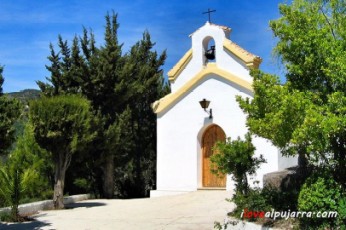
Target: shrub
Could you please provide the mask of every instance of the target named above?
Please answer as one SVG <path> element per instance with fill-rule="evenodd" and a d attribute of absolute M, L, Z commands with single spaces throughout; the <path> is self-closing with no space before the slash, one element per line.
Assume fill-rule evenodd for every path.
<path fill-rule="evenodd" d="M 297 204 L 298 200 L 299 190 L 295 189 L 293 189 L 282 191 L 276 188 L 271 187 L 267 186 L 268 187 L 264 187 L 261 193 L 264 198 L 269 205 L 273 207 L 274 210 L 278 211 L 297 210 Z"/>
<path fill-rule="evenodd" d="M 300 192 L 298 200 L 298 207 L 299 211 L 315 212 L 336 211 L 340 212 L 337 218 L 300 218 L 301 227 L 307 229 L 320 229 L 331 228 L 341 226 L 346 223 L 344 219 L 346 216 L 346 197 L 341 185 L 336 182 L 333 178 L 329 172 L 323 172 L 325 173 L 314 174 L 307 179 Z"/>
<path fill-rule="evenodd" d="M 344 229 L 346 229 L 346 198 L 345 193 L 342 198 L 341 197 L 338 203 L 338 214 L 337 225 L 342 226 L 344 226 Z"/>
<path fill-rule="evenodd" d="M 250 132 L 245 135 L 245 140 L 241 140 L 239 136 L 236 140 L 227 139 L 226 143 L 222 142 L 217 142 L 214 148 L 219 154 L 214 154 L 211 158 L 211 162 L 216 169 L 212 170 L 213 173 L 230 174 L 235 182 L 236 186 L 236 193 L 240 192 L 244 195 L 246 195 L 249 189 L 249 186 L 247 176 L 255 174 L 261 163 L 266 162 L 262 155 L 259 157 L 254 157 L 256 147 L 252 143 Z"/>
<path fill-rule="evenodd" d="M 10 213 L 8 212 L 1 212 L 0 215 L 0 221 L 5 222 L 9 222 L 13 220 L 13 219 Z"/>
<path fill-rule="evenodd" d="M 73 183 L 75 186 L 79 188 L 81 192 L 85 193 L 91 190 L 91 182 L 84 178 L 76 178 Z"/>
<path fill-rule="evenodd" d="M 245 195 L 239 192 L 238 192 L 234 195 L 230 201 L 235 203 L 237 207 L 235 208 L 231 214 L 233 216 L 237 218 L 241 217 L 243 211 L 247 209 L 248 210 L 256 212 L 261 212 L 261 211 L 265 212 L 270 211 L 272 207 L 268 203 L 264 196 L 263 197 L 262 190 L 259 188 L 253 188 L 255 189 L 250 188 L 247 194 Z M 251 217 L 253 218 L 247 218 L 247 220 L 252 221 L 254 221 L 258 218 Z"/>
<path fill-rule="evenodd" d="M 52 194 L 51 178 L 53 177 L 53 167 L 52 163 L 50 159 L 50 153 L 43 149 L 39 147 L 34 138 L 33 129 L 29 124 L 25 124 L 23 133 L 18 138 L 15 149 L 11 153 L 7 162 L 8 166 L 11 170 L 17 170 L 24 171 L 27 169 L 31 169 L 35 174 L 27 180 L 25 186 L 26 188 L 22 195 L 22 199 L 28 200 L 47 199 L 47 191 Z"/>
<path fill-rule="evenodd" d="M 20 219 L 18 206 L 25 190 L 27 189 L 28 181 L 34 180 L 31 178 L 36 178 L 37 174 L 30 168 L 23 170 L 19 168 L 13 168 L 6 166 L 0 167 L 0 197 L 5 201 L 5 205 L 11 205 L 11 221 L 18 222 Z"/>

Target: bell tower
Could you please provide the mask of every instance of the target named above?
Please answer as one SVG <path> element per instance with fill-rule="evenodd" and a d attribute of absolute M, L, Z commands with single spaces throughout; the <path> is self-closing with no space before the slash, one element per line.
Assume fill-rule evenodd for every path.
<path fill-rule="evenodd" d="M 202 66 L 206 66 L 208 62 L 213 62 L 218 63 L 218 59 L 220 58 L 220 54 L 223 52 L 223 48 L 224 40 L 229 38 L 231 30 L 230 28 L 213 24 L 207 21 L 205 25 L 196 31 L 192 34 L 190 36 L 192 40 L 192 51 L 194 55 L 194 58 L 196 62 L 195 64 Z"/>

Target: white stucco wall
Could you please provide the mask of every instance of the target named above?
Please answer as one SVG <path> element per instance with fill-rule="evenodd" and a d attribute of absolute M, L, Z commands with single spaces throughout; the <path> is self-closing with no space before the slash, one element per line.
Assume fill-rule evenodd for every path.
<path fill-rule="evenodd" d="M 238 91 L 233 89 L 221 82 L 215 79 L 215 76 L 211 76 L 198 86 L 192 90 L 166 113 L 162 114 L 158 117 L 158 144 L 157 149 L 158 153 L 157 166 L 157 190 L 185 190 L 187 191 L 196 190 L 200 181 L 199 174 L 202 172 L 197 168 L 201 165 L 200 150 L 200 141 L 198 135 L 201 129 L 213 123 L 217 124 L 224 129 L 227 136 L 231 135 L 225 127 L 234 127 L 234 135 L 245 132 L 237 127 L 240 119 L 244 123 L 244 118 L 237 116 L 237 112 L 231 112 L 239 110 L 232 99 Z M 211 101 L 210 108 L 212 108 L 214 117 L 211 121 L 208 115 L 200 106 L 199 101 L 205 98 Z"/>
<path fill-rule="evenodd" d="M 202 187 L 202 168 L 201 138 L 205 129 L 212 124 L 218 124 L 225 132 L 227 137 L 235 139 L 239 136 L 243 138 L 248 129 L 245 127 L 246 117 L 239 107 L 235 99 L 235 95 L 247 95 L 246 90 L 230 83 L 222 81 L 217 75 L 210 75 L 200 84 L 193 89 L 183 98 L 170 108 L 168 112 L 161 114 L 158 118 L 158 142 L 157 149 L 158 153 L 157 164 L 157 190 L 192 191 Z M 257 148 L 256 155 L 263 154 L 267 159 L 268 163 L 262 165 L 257 174 L 255 180 L 262 182 L 263 174 L 274 171 L 278 169 L 278 158 L 277 149 L 264 139 L 260 138 L 254 138 L 253 142 Z M 208 115 L 200 106 L 199 101 L 205 98 L 211 100 L 210 107 L 213 111 L 213 119 L 209 119 Z M 227 190 L 233 189 L 231 179 L 229 176 L 227 183 Z"/>
<path fill-rule="evenodd" d="M 180 98 L 163 111 L 157 115 L 157 191 L 151 193 L 151 196 L 173 194 L 188 191 L 194 191 L 202 187 L 202 161 L 201 140 L 204 132 L 209 125 L 216 124 L 223 129 L 227 137 L 235 139 L 239 136 L 243 139 L 247 132 L 246 121 L 246 116 L 239 107 L 236 101 L 236 94 L 245 97 L 252 97 L 252 92 L 215 74 L 209 74 Z M 227 38 L 229 34 L 219 27 L 208 23 L 192 34 L 192 43 L 193 55 L 192 59 L 172 84 L 172 90 L 173 94 L 185 85 L 205 67 L 204 55 L 206 40 L 213 38 L 216 46 L 216 64 L 217 68 L 225 70 L 250 83 L 253 82 L 247 66 L 223 48 L 223 40 Z M 256 148 L 256 156 L 263 155 L 267 161 L 260 168 L 250 182 L 259 181 L 259 185 L 262 186 L 263 175 L 295 164 L 295 159 L 286 159 L 280 156 L 278 149 L 265 139 L 253 136 L 253 142 Z M 211 101 L 209 107 L 213 112 L 213 118 L 209 120 L 209 115 L 202 109 L 199 103 L 204 98 Z M 230 176 L 227 176 L 226 190 L 234 190 L 234 184 Z"/>

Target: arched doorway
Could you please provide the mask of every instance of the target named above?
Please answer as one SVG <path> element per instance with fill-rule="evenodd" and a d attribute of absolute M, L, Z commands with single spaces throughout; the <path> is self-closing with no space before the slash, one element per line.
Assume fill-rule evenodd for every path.
<path fill-rule="evenodd" d="M 212 149 L 217 141 L 225 141 L 226 137 L 224 131 L 217 125 L 213 125 L 209 127 L 205 130 L 205 131 L 202 138 L 202 181 L 203 187 L 225 187 L 226 185 L 226 176 L 224 175 L 220 177 L 220 176 L 216 175 L 211 172 L 211 164 L 210 157 L 214 154 L 218 154 Z"/>

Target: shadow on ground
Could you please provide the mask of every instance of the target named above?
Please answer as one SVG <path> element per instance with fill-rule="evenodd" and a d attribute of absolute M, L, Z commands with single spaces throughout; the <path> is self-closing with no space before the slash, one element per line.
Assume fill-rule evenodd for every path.
<path fill-rule="evenodd" d="M 42 227 L 49 226 L 52 224 L 48 223 L 42 222 L 34 220 L 34 221 L 29 222 L 13 223 L 1 223 L 0 221 L 0 229 L 3 230 L 30 230 L 28 229 L 36 230 L 40 229 Z"/>
<path fill-rule="evenodd" d="M 104 206 L 107 204 L 100 202 L 84 202 L 80 203 L 73 203 L 65 205 L 66 210 L 67 209 L 80 208 L 84 207 L 87 208 L 95 207 Z"/>
<path fill-rule="evenodd" d="M 51 226 L 51 223 L 48 223 L 35 220 L 35 218 L 46 214 L 35 214 L 32 221 L 16 223 L 10 223 L 0 222 L 0 230 L 38 230 L 46 226 Z M 101 206 L 105 206 L 107 204 L 100 202 L 85 202 L 81 203 L 73 203 L 65 205 L 65 209 L 83 208 L 82 207 L 88 208 Z"/>

